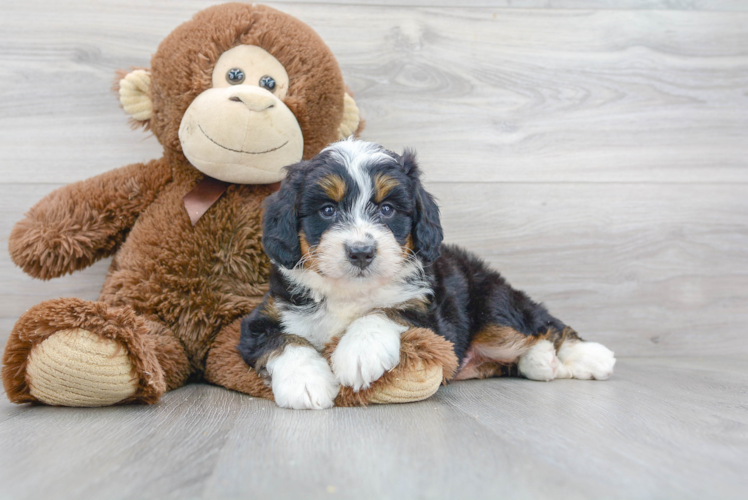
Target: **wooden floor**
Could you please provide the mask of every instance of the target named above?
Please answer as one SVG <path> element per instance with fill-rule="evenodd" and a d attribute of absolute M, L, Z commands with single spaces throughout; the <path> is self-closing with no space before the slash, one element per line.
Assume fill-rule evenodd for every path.
<path fill-rule="evenodd" d="M 206 385 L 192 385 L 168 395 L 159 406 L 92 409 L 13 407 L 0 395 L 0 498 L 479 498 L 702 499 L 748 497 L 748 195 L 748 2 L 741 0 L 303 0 L 270 4 L 309 23 L 330 45 L 368 123 L 364 137 L 396 150 L 413 146 L 421 157 L 427 187 L 439 197 L 447 240 L 471 248 L 588 339 L 605 343 L 620 356 L 616 374 L 609 382 L 556 381 L 548 384 L 512 379 L 455 383 L 424 403 L 308 413 L 279 410 L 270 403 Z M 62 185 L 130 163 L 160 157 L 161 148 L 152 136 L 131 129 L 110 88 L 115 69 L 149 65 L 150 54 L 171 30 L 213 0 L 23 0 L 0 0 L 0 249 L 5 248 L 12 225 L 41 197 Z M 109 262 L 48 283 L 31 280 L 16 268 L 4 249 L 0 255 L 0 347 L 17 318 L 32 305 L 59 295 L 96 299 Z"/>
<path fill-rule="evenodd" d="M 620 361 L 615 379 L 605 382 L 560 380 L 547 383 L 516 379 L 457 382 L 441 389 L 430 401 L 404 405 L 323 411 L 281 410 L 272 403 L 207 385 L 192 385 L 168 394 L 158 406 L 81 409 L 40 407 L 20 408 L 0 401 L 0 498 L 212 499 L 227 498 L 278 499 L 322 498 L 383 499 L 449 498 L 456 499 L 745 499 L 748 488 L 748 376 L 745 359 L 633 358 Z"/>

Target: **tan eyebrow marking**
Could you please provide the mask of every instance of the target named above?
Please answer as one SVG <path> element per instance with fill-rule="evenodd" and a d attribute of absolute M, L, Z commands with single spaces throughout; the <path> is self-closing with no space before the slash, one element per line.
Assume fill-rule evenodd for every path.
<path fill-rule="evenodd" d="M 380 203 L 393 189 L 399 185 L 399 182 L 392 177 L 388 175 L 380 173 L 376 175 L 374 185 L 375 188 L 374 199 L 376 203 Z"/>
<path fill-rule="evenodd" d="M 346 186 L 344 181 L 340 176 L 333 174 L 329 174 L 321 179 L 318 184 L 331 199 L 337 202 L 339 202 L 344 198 Z"/>

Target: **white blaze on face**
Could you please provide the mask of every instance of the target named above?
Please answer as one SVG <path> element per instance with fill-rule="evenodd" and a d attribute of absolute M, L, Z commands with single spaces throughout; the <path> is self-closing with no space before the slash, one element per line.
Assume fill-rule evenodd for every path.
<path fill-rule="evenodd" d="M 379 224 L 374 224 L 365 221 L 359 222 L 341 222 L 336 228 L 324 232 L 317 249 L 317 270 L 326 277 L 335 279 L 350 278 L 379 278 L 389 280 L 399 271 L 404 259 L 404 254 L 402 248 L 398 243 L 389 229 Z M 362 270 L 349 262 L 347 253 L 346 246 L 367 245 L 376 244 L 376 254 L 371 264 Z"/>
<path fill-rule="evenodd" d="M 334 144 L 325 149 L 335 155 L 346 168 L 348 173 L 358 188 L 358 194 L 350 209 L 341 211 L 339 221 L 322 236 L 316 252 L 318 269 L 324 276 L 335 279 L 348 278 L 391 278 L 399 271 L 404 260 L 403 250 L 388 227 L 375 219 L 377 208 L 371 201 L 374 191 L 373 181 L 368 168 L 379 161 L 392 161 L 379 145 L 362 141 L 346 140 Z M 376 244 L 376 257 L 363 271 L 349 262 L 346 246 Z"/>
<path fill-rule="evenodd" d="M 179 137 L 184 154 L 194 166 L 207 175 L 227 182 L 240 183 L 274 183 L 285 177 L 282 168 L 301 160 L 303 152 L 303 135 L 295 116 L 283 101 L 289 86 L 289 78 L 285 69 L 277 59 L 258 46 L 240 45 L 223 53 L 217 62 L 212 75 L 213 87 L 200 94 L 189 106 L 180 124 Z M 230 83 L 226 76 L 230 70 L 240 70 L 243 80 L 237 84 Z M 261 87 L 262 77 L 271 77 L 276 84 L 272 90 Z"/>

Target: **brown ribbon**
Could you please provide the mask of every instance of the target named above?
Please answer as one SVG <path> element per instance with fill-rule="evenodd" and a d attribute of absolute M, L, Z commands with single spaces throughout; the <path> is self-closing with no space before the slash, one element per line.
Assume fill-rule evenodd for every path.
<path fill-rule="evenodd" d="M 226 191 L 231 184 L 205 175 L 204 177 L 194 188 L 183 197 L 184 204 L 193 226 L 197 223 L 202 216 L 217 202 Z M 268 185 L 273 191 L 277 191 L 280 187 L 280 182 Z"/>
<path fill-rule="evenodd" d="M 205 213 L 225 192 L 230 184 L 208 176 L 204 176 L 204 178 L 190 191 L 183 197 L 184 204 L 193 226 L 194 226 Z"/>

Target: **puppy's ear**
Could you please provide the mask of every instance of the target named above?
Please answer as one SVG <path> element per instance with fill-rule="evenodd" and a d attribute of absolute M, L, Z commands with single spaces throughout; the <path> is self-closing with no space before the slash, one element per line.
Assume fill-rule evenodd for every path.
<path fill-rule="evenodd" d="M 415 152 L 411 150 L 406 149 L 401 157 L 401 164 L 405 172 L 413 182 L 416 209 L 412 234 L 414 241 L 414 250 L 425 264 L 430 264 L 439 257 L 441 244 L 443 239 L 443 233 L 440 221 L 439 209 L 432 195 L 425 191 L 420 180 L 421 173 L 417 164 Z"/>
<path fill-rule="evenodd" d="M 293 268 L 301 258 L 301 252 L 298 234 L 298 220 L 296 208 L 296 200 L 302 176 L 298 172 L 299 164 L 288 167 L 288 176 L 283 180 L 280 190 L 268 197 L 265 201 L 265 211 L 263 217 L 263 231 L 262 242 L 266 253 L 270 259 L 279 265 L 289 269 Z"/>

